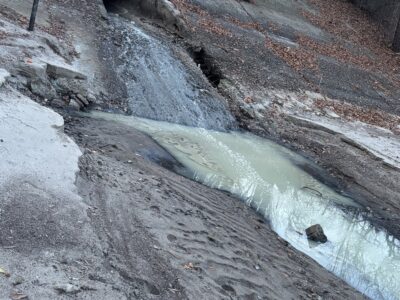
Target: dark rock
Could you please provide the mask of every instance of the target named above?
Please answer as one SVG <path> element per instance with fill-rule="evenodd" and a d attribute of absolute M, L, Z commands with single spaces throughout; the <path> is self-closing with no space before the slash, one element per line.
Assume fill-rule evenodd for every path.
<path fill-rule="evenodd" d="M 313 225 L 306 229 L 306 234 L 308 239 L 316 242 L 325 243 L 327 242 L 327 238 L 321 226 L 322 225 L 317 224 L 315 225 Z"/>
<path fill-rule="evenodd" d="M 177 237 L 171 234 L 169 234 L 168 233 L 167 238 L 170 242 L 175 242 L 177 239 Z"/>
<path fill-rule="evenodd" d="M 65 108 L 67 105 L 68 104 L 64 101 L 60 99 L 53 99 L 50 104 L 52 107 L 61 108 Z"/>
<path fill-rule="evenodd" d="M 80 101 L 86 106 L 90 105 L 89 104 L 89 102 L 85 97 L 78 93 L 77 95 L 76 93 L 76 98 Z"/>

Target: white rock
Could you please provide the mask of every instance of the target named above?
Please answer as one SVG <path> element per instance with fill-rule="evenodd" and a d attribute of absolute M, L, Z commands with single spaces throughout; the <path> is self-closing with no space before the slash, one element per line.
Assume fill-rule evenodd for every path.
<path fill-rule="evenodd" d="M 67 136 L 61 131 L 65 121 L 60 115 L 49 109 L 40 105 L 16 91 L 3 89 L 0 93 L 0 136 L 4 141 L 0 146 L 0 187 L 16 178 L 22 178 L 36 186 L 40 186 L 42 190 L 56 191 L 58 195 L 75 194 L 76 188 L 75 184 L 76 174 L 79 170 L 78 165 L 78 160 L 81 154 L 79 147 Z"/>
<path fill-rule="evenodd" d="M 334 112 L 328 109 L 325 109 L 325 111 L 326 115 L 332 118 L 336 118 L 334 119 L 340 118 L 340 116 Z"/>
<path fill-rule="evenodd" d="M 0 68 L 0 87 L 2 87 L 6 81 L 7 79 L 10 75 L 7 70 L 3 69 Z"/>

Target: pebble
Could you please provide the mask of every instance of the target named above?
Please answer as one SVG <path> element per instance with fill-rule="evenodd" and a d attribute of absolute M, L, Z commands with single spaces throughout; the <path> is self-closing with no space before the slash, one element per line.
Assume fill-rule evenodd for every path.
<path fill-rule="evenodd" d="M 13 281 L 12 284 L 15 286 L 23 283 L 25 280 L 24 278 L 20 276 L 16 276 Z"/>
<path fill-rule="evenodd" d="M 68 283 L 66 284 L 59 284 L 54 287 L 54 289 L 61 293 L 72 294 L 77 293 L 81 291 L 81 288 L 78 286 L 76 286 Z"/>

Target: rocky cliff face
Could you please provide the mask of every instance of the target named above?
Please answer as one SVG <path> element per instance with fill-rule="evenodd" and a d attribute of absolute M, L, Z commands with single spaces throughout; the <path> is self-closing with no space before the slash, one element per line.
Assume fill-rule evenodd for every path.
<path fill-rule="evenodd" d="M 352 0 L 352 2 L 366 10 L 371 13 L 372 16 L 380 22 L 381 22 L 384 28 L 388 39 L 393 45 L 394 51 L 400 51 L 400 2 L 396 0 Z"/>

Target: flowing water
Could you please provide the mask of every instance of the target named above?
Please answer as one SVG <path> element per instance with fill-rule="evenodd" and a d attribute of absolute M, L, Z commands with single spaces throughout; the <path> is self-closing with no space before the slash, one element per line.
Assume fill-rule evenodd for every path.
<path fill-rule="evenodd" d="M 242 199 L 253 207 L 269 221 L 273 230 L 299 250 L 303 252 L 359 290 L 374 299 L 400 299 L 400 242 L 385 232 L 374 228 L 370 222 L 364 219 L 357 204 L 349 198 L 342 196 L 298 167 L 308 163 L 304 158 L 272 142 L 247 133 L 230 132 L 226 133 L 119 115 L 95 112 L 90 116 L 121 122 L 147 133 L 166 149 L 193 174 L 193 179 L 211 187 L 229 191 Z M 329 241 L 324 244 L 318 244 L 308 241 L 304 232 L 307 227 L 317 223 L 321 224 Z"/>
<path fill-rule="evenodd" d="M 203 77 L 192 72 L 178 59 L 174 55 L 168 45 L 146 33 L 132 22 L 115 16 L 110 18 L 114 28 L 116 37 L 120 45 L 116 60 L 117 64 L 117 72 L 121 81 L 126 84 L 130 111 L 136 116 L 192 126 L 221 130 L 235 128 L 235 122 L 226 107 L 224 100 L 199 87 L 200 83 L 195 83 Z"/>

